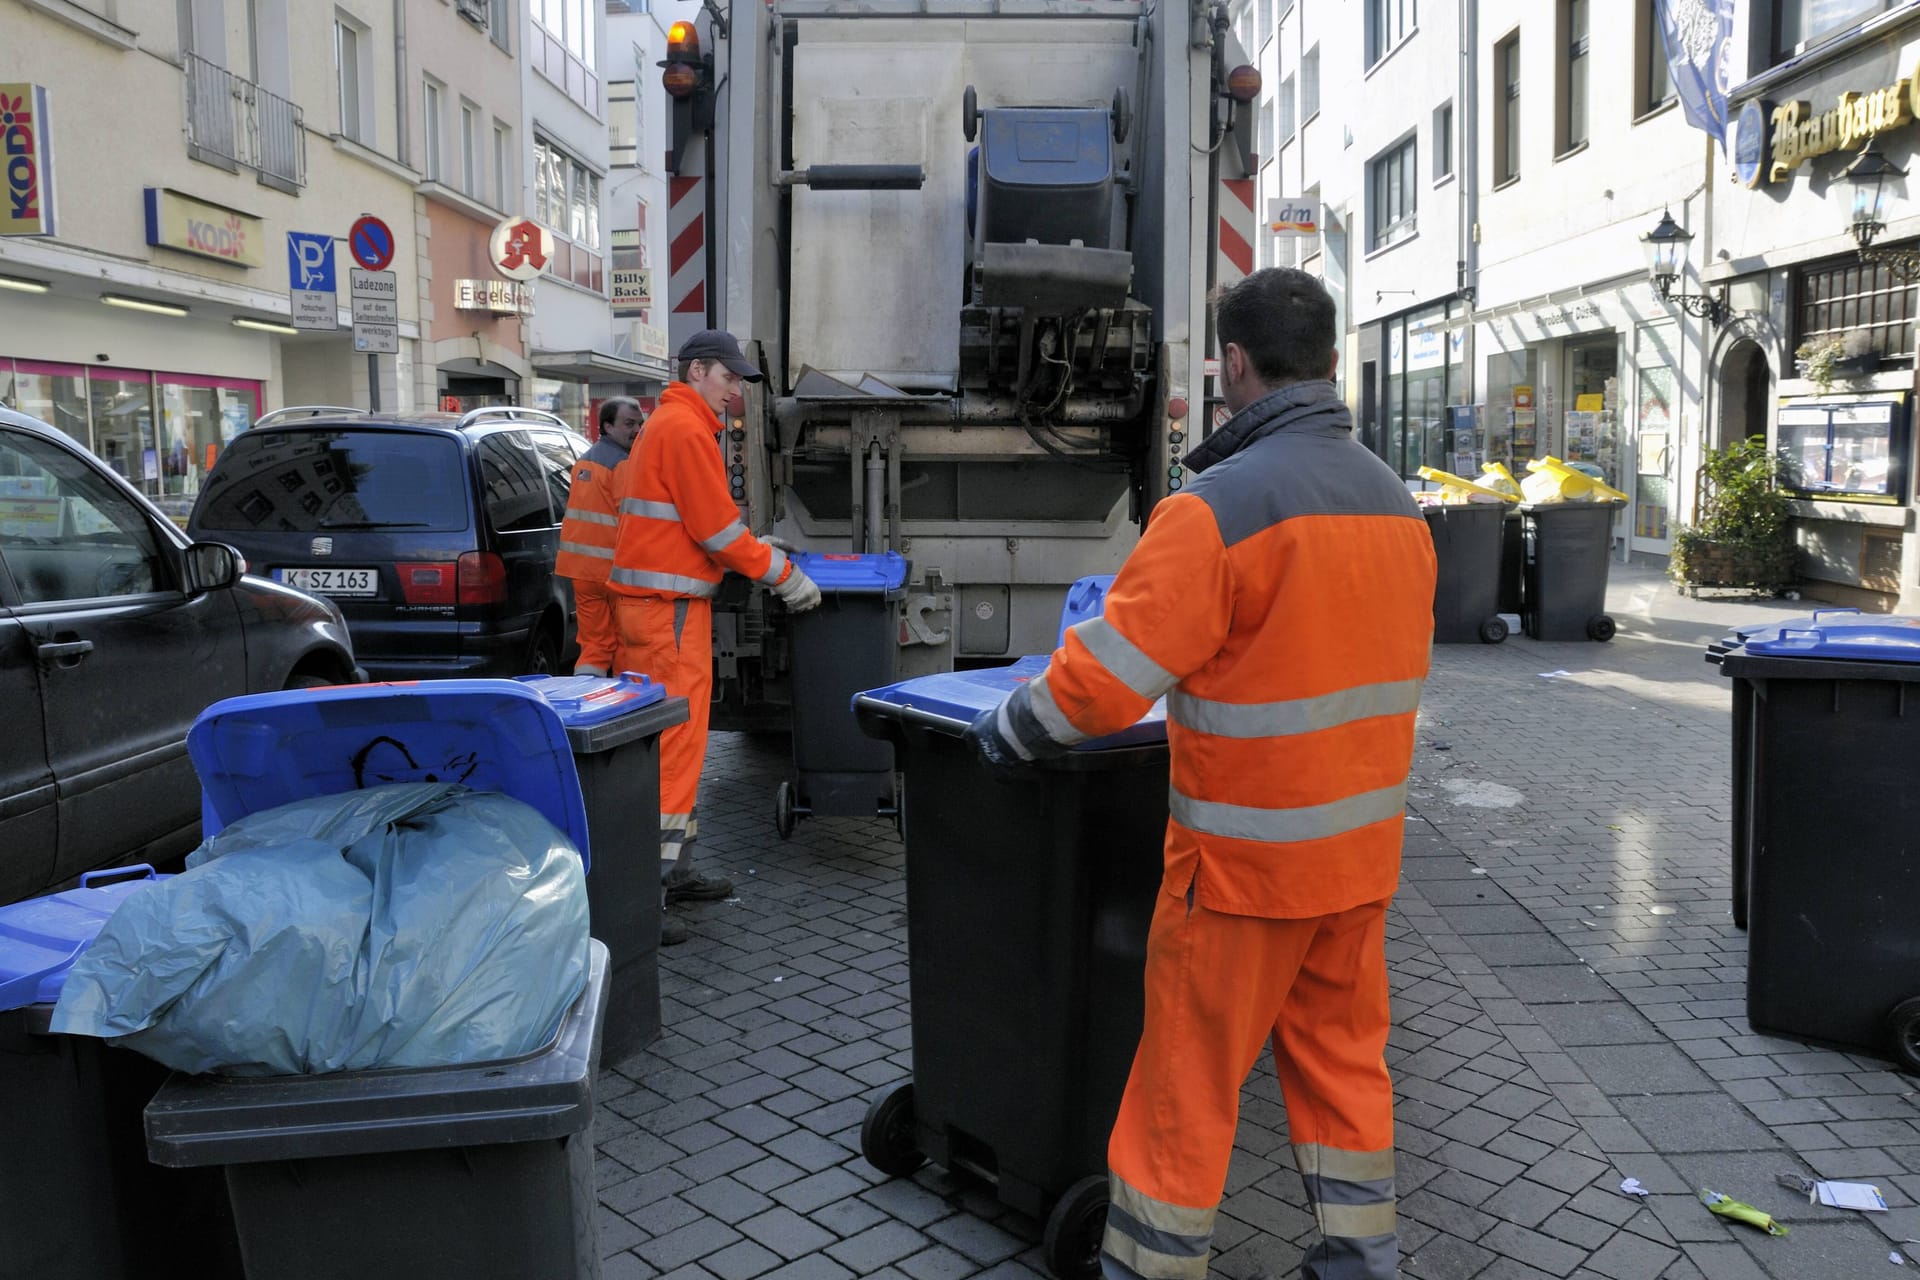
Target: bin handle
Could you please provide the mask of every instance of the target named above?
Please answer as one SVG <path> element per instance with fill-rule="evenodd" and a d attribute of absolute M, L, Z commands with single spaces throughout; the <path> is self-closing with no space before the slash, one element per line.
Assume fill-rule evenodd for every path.
<path fill-rule="evenodd" d="M 149 864 L 142 863 L 127 866 L 83 873 L 80 879 L 80 886 L 84 888 L 93 887 L 96 883 L 113 881 L 120 878 L 134 878 L 148 880 L 156 878 L 155 868 Z"/>
<path fill-rule="evenodd" d="M 1838 607 L 1827 609 L 1816 609 L 1812 615 L 1813 621 L 1817 624 L 1822 619 L 1829 616 L 1850 615 L 1859 615 L 1860 609 L 1853 607 Z"/>
<path fill-rule="evenodd" d="M 869 714 L 956 736 L 963 734 L 971 722 L 912 707 L 886 702 L 862 694 L 856 696 L 854 702 L 855 711 L 866 709 Z"/>

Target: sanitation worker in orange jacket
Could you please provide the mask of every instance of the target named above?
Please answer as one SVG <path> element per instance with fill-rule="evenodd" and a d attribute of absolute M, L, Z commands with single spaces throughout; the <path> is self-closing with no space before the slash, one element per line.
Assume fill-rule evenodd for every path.
<path fill-rule="evenodd" d="M 691 336 L 678 352 L 680 380 L 664 391 L 627 463 L 616 472 L 619 501 L 614 558 L 608 578 L 617 635 L 615 669 L 647 673 L 689 703 L 690 721 L 662 733 L 660 751 L 662 877 L 666 902 L 715 900 L 732 894 L 731 881 L 695 874 L 691 861 L 697 832 L 696 797 L 707 742 L 712 678 L 711 601 L 728 569 L 768 586 L 791 611 L 804 611 L 820 604 L 821 590 L 787 555 L 783 547 L 749 534 L 731 497 L 718 439 L 725 402 L 761 375 L 729 332 L 708 329 Z"/>
<path fill-rule="evenodd" d="M 618 504 L 614 476 L 617 467 L 626 460 L 644 421 L 639 403 L 630 397 L 614 397 L 605 401 L 598 410 L 599 438 L 574 467 L 567 508 L 561 529 L 555 572 L 572 580 L 580 654 L 573 671 L 577 675 L 607 676 L 612 665 L 616 641 L 611 604 L 606 585 L 614 554 Z"/>
<path fill-rule="evenodd" d="M 997 770 L 1124 728 L 1166 695 L 1172 772 L 1164 880 L 1148 939 L 1144 1028 L 1109 1146 L 1110 1206 L 1101 1259 L 1108 1280 L 1205 1280 L 1213 1225 L 1234 1142 L 1239 1090 L 1265 1043 L 1271 1039 L 1296 1161 L 1323 1235 L 1302 1261 L 1311 1280 L 1389 1280 L 1397 1274 L 1392 1095 L 1382 1053 L 1390 1029 L 1384 915 L 1397 884 L 1416 711 L 1429 660 L 1435 557 L 1425 522 L 1398 476 L 1352 438 L 1350 416 L 1330 380 L 1336 359 L 1333 302 L 1315 278 L 1294 269 L 1266 269 L 1229 288 L 1217 305 L 1228 423 L 1189 454 L 1193 483 L 1162 502 L 1112 587 L 1104 616 L 1074 626 L 1047 670 L 975 722 L 968 736 Z"/>

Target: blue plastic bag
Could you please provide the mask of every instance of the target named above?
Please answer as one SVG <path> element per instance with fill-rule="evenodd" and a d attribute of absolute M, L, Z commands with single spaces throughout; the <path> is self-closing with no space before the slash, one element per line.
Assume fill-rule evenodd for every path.
<path fill-rule="evenodd" d="M 588 906 L 581 857 L 569 839 L 536 810 L 507 796 L 446 784 L 404 783 L 292 802 L 236 821 L 188 857 L 188 871 L 126 900 L 70 973 L 53 1015 L 53 1031 L 111 1038 L 180 1071 L 254 1075 L 468 1064 L 524 1055 L 545 1045 L 585 985 L 588 963 Z"/>

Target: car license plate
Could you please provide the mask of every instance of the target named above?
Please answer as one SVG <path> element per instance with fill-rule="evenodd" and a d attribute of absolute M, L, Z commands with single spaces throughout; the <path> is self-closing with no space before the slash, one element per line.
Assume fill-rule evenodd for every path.
<path fill-rule="evenodd" d="M 288 568 L 275 570 L 275 579 L 286 585 L 303 590 L 336 596 L 371 596 L 377 594 L 378 578 L 377 570 L 370 568 L 329 568 Z"/>

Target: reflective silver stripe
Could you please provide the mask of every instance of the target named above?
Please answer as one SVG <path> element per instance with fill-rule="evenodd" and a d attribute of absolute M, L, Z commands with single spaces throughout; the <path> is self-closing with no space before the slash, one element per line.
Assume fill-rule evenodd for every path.
<path fill-rule="evenodd" d="M 614 549 L 577 543 L 563 540 L 558 544 L 560 550 L 587 556 L 611 560 L 614 556 Z"/>
<path fill-rule="evenodd" d="M 1176 689 L 1167 698 L 1167 713 L 1173 722 L 1185 728 L 1215 736 L 1242 739 L 1305 734 L 1370 718 L 1416 713 L 1424 684 L 1419 679 L 1359 686 L 1309 698 L 1259 703 L 1230 703 L 1199 698 Z"/>
<path fill-rule="evenodd" d="M 570 510 L 566 514 L 566 519 L 592 524 L 610 526 L 617 526 L 617 515 L 594 511 L 576 510 Z"/>
<path fill-rule="evenodd" d="M 770 556 L 769 569 L 757 580 L 766 585 L 775 585 L 780 581 L 788 563 L 788 556 L 780 548 L 769 546 Z"/>
<path fill-rule="evenodd" d="M 1208 1258 L 1205 1252 L 1197 1256 L 1178 1256 L 1161 1253 L 1144 1246 L 1110 1223 L 1105 1230 L 1102 1247 L 1104 1253 L 1130 1270 L 1136 1275 L 1151 1280 L 1206 1280 L 1208 1273 Z"/>
<path fill-rule="evenodd" d="M 1149 1196 L 1109 1171 L 1110 1201 L 1136 1220 L 1157 1229 L 1180 1235 L 1191 1236 L 1208 1235 L 1212 1232 L 1217 1210 L 1212 1208 L 1198 1208 L 1175 1205 Z"/>
<path fill-rule="evenodd" d="M 622 514 L 631 515 L 654 519 L 679 522 L 680 516 L 675 506 L 670 503 L 628 498 L 622 500 L 620 506 Z"/>
<path fill-rule="evenodd" d="M 1320 805 L 1275 809 L 1251 807 L 1196 799 L 1170 787 L 1170 811 L 1172 819 L 1192 831 L 1225 837 L 1276 843 L 1298 842 L 1340 835 L 1404 813 L 1405 781 L 1393 786 Z"/>
<path fill-rule="evenodd" d="M 1158 699 L 1176 684 L 1177 679 L 1119 632 L 1104 618 L 1096 617 L 1077 624 L 1071 629 L 1100 663 L 1132 691 L 1150 700 Z"/>
<path fill-rule="evenodd" d="M 682 576 L 616 567 L 609 572 L 610 581 L 631 587 L 677 593 L 702 598 L 714 597 L 719 591 L 719 584 Z"/>
<path fill-rule="evenodd" d="M 747 532 L 744 526 L 739 520 L 734 520 L 715 534 L 703 539 L 699 539 L 699 544 L 707 551 L 717 553 Z"/>
<path fill-rule="evenodd" d="M 660 824 L 662 832 L 683 832 L 689 829 L 693 822 L 692 814 L 673 814 L 661 813 Z"/>
<path fill-rule="evenodd" d="M 1023 760 L 1030 761 L 1034 759 L 1033 754 L 1013 728 L 1011 716 L 1012 699 L 1008 698 L 1001 703 L 997 711 L 996 722 L 998 737 L 1006 744 Z"/>
<path fill-rule="evenodd" d="M 1350 1182 L 1391 1181 L 1395 1176 L 1395 1153 L 1392 1149 L 1376 1151 L 1358 1151 L 1329 1147 L 1318 1144 L 1294 1144 L 1292 1148 L 1298 1172 L 1304 1177 L 1321 1177 Z"/>
<path fill-rule="evenodd" d="M 1347 1205 L 1319 1203 L 1313 1207 L 1323 1234 L 1330 1237 L 1361 1238 L 1388 1236 L 1396 1232 L 1396 1203 L 1390 1200 L 1382 1203 L 1362 1205 Z"/>
<path fill-rule="evenodd" d="M 1029 708 L 1041 727 L 1054 742 L 1068 746 L 1075 745 L 1086 740 L 1088 735 L 1076 728 L 1060 709 L 1052 696 L 1044 674 L 1028 683 Z"/>

